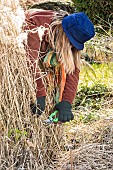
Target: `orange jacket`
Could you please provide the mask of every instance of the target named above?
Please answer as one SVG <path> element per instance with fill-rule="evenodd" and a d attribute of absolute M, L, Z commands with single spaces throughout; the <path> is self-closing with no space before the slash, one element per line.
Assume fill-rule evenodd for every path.
<path fill-rule="evenodd" d="M 37 89 L 36 90 L 36 95 L 37 97 L 46 96 L 46 91 L 45 87 L 41 78 L 39 78 L 40 76 L 39 70 L 37 66 L 35 61 L 41 57 L 45 57 L 46 53 L 47 55 L 47 50 L 49 46 L 48 42 L 46 40 L 46 28 L 48 28 L 50 23 L 51 23 L 53 18 L 56 13 L 56 12 L 49 10 L 43 10 L 31 9 L 26 12 L 26 21 L 27 25 L 25 26 L 25 30 L 31 30 L 31 32 L 29 31 L 28 35 L 27 46 L 26 50 L 29 57 L 37 73 L 35 78 L 36 78 Z M 79 70 L 75 65 L 75 70 L 73 74 L 67 74 L 66 77 L 66 82 L 63 93 L 62 100 L 68 101 L 68 102 L 72 103 L 75 97 L 77 90 L 78 83 L 79 79 Z M 38 30 L 41 28 L 42 28 L 42 37 L 40 37 L 41 35 L 38 34 Z M 42 41 L 39 39 L 42 38 Z"/>

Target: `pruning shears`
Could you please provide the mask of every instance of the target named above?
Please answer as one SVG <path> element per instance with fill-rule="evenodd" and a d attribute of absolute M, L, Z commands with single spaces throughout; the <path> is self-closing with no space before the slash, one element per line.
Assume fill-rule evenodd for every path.
<path fill-rule="evenodd" d="M 58 122 L 58 118 L 56 117 L 58 112 L 58 110 L 55 110 L 48 118 L 48 119 L 43 122 L 49 124 L 53 123 L 57 123 Z"/>

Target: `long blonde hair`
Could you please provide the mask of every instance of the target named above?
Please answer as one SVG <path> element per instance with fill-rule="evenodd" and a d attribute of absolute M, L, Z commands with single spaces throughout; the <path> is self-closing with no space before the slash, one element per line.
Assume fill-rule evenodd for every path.
<path fill-rule="evenodd" d="M 71 72 L 72 74 L 75 69 L 75 64 L 77 68 L 80 69 L 80 51 L 79 51 L 75 48 L 73 47 L 68 38 L 63 30 L 62 25 L 62 20 L 64 16 L 64 14 L 67 15 L 64 12 L 63 15 L 56 16 L 56 17 L 50 25 L 48 33 L 48 40 L 51 47 L 55 50 L 58 60 L 62 63 L 63 63 L 64 67 L 66 73 L 70 74 Z"/>

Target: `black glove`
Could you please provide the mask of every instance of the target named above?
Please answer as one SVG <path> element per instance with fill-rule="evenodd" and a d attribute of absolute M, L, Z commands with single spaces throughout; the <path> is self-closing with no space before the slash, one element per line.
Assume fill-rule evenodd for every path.
<path fill-rule="evenodd" d="M 45 109 L 45 102 L 46 96 L 41 96 L 43 97 L 39 97 L 36 99 L 36 103 L 30 105 L 31 110 L 33 114 L 41 115 L 42 113 Z"/>
<path fill-rule="evenodd" d="M 69 122 L 69 121 L 74 119 L 74 116 L 71 110 L 72 108 L 71 104 L 70 103 L 66 101 L 63 101 L 61 102 L 57 104 L 56 103 L 55 109 L 58 110 L 59 114 L 58 115 L 58 120 L 62 122 Z"/>

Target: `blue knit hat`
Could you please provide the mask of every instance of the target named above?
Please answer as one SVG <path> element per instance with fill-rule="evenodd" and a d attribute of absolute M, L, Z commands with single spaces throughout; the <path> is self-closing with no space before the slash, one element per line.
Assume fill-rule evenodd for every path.
<path fill-rule="evenodd" d="M 84 43 L 89 40 L 95 35 L 94 26 L 88 17 L 84 12 L 80 12 L 78 13 L 74 13 L 67 16 L 63 18 L 62 23 L 62 25 L 63 29 L 67 36 L 69 40 L 75 48 L 79 50 L 83 50 L 84 47 Z"/>

